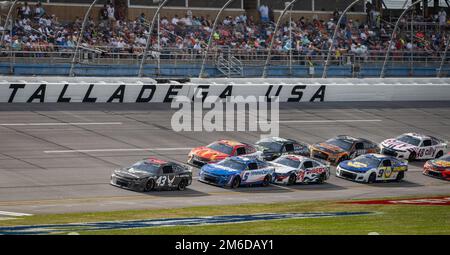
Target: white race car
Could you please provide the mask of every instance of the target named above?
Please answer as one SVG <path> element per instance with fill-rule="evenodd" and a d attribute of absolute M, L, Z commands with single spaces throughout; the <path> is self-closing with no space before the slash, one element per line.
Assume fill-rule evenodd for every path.
<path fill-rule="evenodd" d="M 290 185 L 298 183 L 322 183 L 329 178 L 330 174 L 330 165 L 322 163 L 316 160 L 306 157 L 298 155 L 284 155 L 269 163 L 271 165 L 275 167 L 275 171 L 272 181 L 273 179 L 273 183 Z"/>
<path fill-rule="evenodd" d="M 410 161 L 418 159 L 427 159 L 438 158 L 444 155 L 447 149 L 447 142 L 437 138 L 430 136 L 413 133 L 405 133 L 395 138 L 386 140 L 381 143 L 380 146 L 381 153 L 399 158 L 407 159 Z"/>
<path fill-rule="evenodd" d="M 405 177 L 405 173 L 408 169 L 408 162 L 405 160 L 398 159 L 394 157 L 378 154 L 365 154 L 354 159 L 345 161 L 339 164 L 336 169 L 336 176 L 341 178 L 359 182 L 373 183 L 377 181 L 401 181 Z"/>

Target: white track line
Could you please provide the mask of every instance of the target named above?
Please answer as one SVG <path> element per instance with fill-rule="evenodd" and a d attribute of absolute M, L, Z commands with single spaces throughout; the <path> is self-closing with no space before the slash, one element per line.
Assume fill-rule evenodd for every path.
<path fill-rule="evenodd" d="M 276 122 L 281 123 L 338 123 L 355 122 L 380 122 L 383 120 L 379 119 L 373 119 L 361 120 L 355 119 L 357 120 L 281 120 Z"/>
<path fill-rule="evenodd" d="M 30 216 L 33 214 L 22 213 L 12 212 L 4 211 L 0 211 L 0 215 L 5 216 Z"/>
<path fill-rule="evenodd" d="M 75 150 L 56 150 L 44 151 L 44 153 L 81 153 L 100 152 L 123 152 L 144 151 L 184 151 L 193 149 L 191 148 L 141 148 L 137 148 L 133 149 L 95 149 Z"/>
<path fill-rule="evenodd" d="M 54 123 L 0 123 L 0 126 L 61 126 L 80 125 L 121 125 L 124 123 L 120 122 L 73 122 L 69 123 L 58 122 Z"/>

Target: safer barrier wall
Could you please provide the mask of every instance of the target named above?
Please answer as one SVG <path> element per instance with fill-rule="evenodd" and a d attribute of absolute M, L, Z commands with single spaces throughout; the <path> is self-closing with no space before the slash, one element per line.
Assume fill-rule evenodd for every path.
<path fill-rule="evenodd" d="M 95 78 L 41 77 L 0 77 L 0 102 L 19 103 L 47 103 L 52 102 L 67 103 L 71 102 L 98 103 L 169 103 L 177 96 L 186 96 L 190 98 L 196 96 L 216 96 L 223 98 L 230 96 L 245 96 L 265 97 L 278 96 L 281 102 L 322 102 L 345 101 L 414 101 L 437 100 L 450 100 L 450 78 L 395 78 L 377 79 L 373 78 L 361 79 L 278 79 L 274 78 L 268 79 L 193 79 L 187 83 L 181 83 L 174 81 L 167 83 L 157 83 L 154 79 L 122 78 L 109 78 L 105 77 Z"/>

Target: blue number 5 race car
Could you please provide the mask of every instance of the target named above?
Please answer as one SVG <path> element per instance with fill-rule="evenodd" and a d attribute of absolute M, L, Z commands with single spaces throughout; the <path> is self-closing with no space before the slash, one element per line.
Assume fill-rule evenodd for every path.
<path fill-rule="evenodd" d="M 352 160 L 343 161 L 336 169 L 336 176 L 339 177 L 359 182 L 373 183 L 377 181 L 385 181 L 389 180 L 400 181 L 404 178 L 404 174 L 408 169 L 408 165 L 407 161 L 395 158 L 395 157 L 377 154 L 364 154 Z"/>
<path fill-rule="evenodd" d="M 274 167 L 268 165 L 268 163 L 255 157 L 230 157 L 216 163 L 204 165 L 201 169 L 200 174 L 200 181 L 206 183 L 224 187 L 238 188 L 238 187 L 246 185 L 260 185 L 265 186 L 269 185 L 272 180 L 274 172 Z"/>

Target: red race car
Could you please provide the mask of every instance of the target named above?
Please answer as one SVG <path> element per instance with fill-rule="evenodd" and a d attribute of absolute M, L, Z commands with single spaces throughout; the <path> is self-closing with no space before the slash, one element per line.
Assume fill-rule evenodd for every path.
<path fill-rule="evenodd" d="M 430 160 L 425 163 L 423 171 L 423 174 L 433 177 L 439 178 L 447 180 L 450 180 L 450 153 L 448 154 L 443 156 L 437 159 Z"/>
<path fill-rule="evenodd" d="M 228 157 L 233 156 L 240 156 L 245 155 L 252 154 L 256 152 L 256 148 L 248 144 L 230 140 L 219 140 L 208 145 L 195 148 L 190 151 L 188 158 L 188 163 L 196 166 L 202 166 L 206 164 L 213 163 L 220 161 Z"/>

